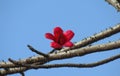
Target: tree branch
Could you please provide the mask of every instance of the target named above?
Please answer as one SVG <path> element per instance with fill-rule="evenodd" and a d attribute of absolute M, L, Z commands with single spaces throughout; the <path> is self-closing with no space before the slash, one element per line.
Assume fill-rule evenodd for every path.
<path fill-rule="evenodd" d="M 68 53 L 64 52 L 56 54 L 50 54 L 48 59 L 47 61 L 46 57 L 40 56 L 38 56 L 30 58 L 24 60 L 18 61 L 17 62 L 21 64 L 32 64 L 38 62 L 44 62 L 42 64 L 47 62 L 50 61 L 62 59 L 70 58 L 78 56 L 81 56 L 92 53 L 105 51 L 115 49 L 120 48 L 120 40 L 114 42 L 112 42 L 105 44 L 91 46 L 87 46 L 82 48 L 76 49 L 72 51 L 66 52 Z M 6 74 L 17 73 L 19 72 L 28 70 L 28 68 L 24 67 L 19 68 L 17 65 L 18 68 L 13 67 L 16 66 L 16 65 L 12 63 L 10 65 L 10 61 L 9 64 L 7 63 L 3 65 L 0 66 L 2 68 L 3 68 L 7 66 L 11 69 L 8 70 L 10 71 L 0 70 L 0 74 L 4 74 L 2 75 Z M 10 68 L 11 67 L 13 68 Z"/>
<path fill-rule="evenodd" d="M 120 24 L 117 25 L 104 31 L 99 33 L 94 36 L 94 35 L 77 43 L 76 42 L 75 47 L 79 46 L 80 47 L 84 46 L 91 43 L 96 41 L 97 40 L 104 38 L 107 36 L 107 37 L 117 33 L 120 32 Z M 38 57 L 39 59 L 39 56 L 38 56 L 34 57 L 32 57 L 18 61 L 21 63 L 32 63 L 36 62 L 37 58 L 38 60 L 39 61 Z M 0 68 L 10 67 L 14 67 L 15 65 L 9 62 L 5 63 L 4 62 L 0 62 Z M 47 60 L 45 59 L 44 59 L 42 60 Z M 63 51 L 65 50 L 64 48 Z M 41 55 L 40 58 L 41 60 Z M 66 50 L 68 50 L 67 48 Z M 96 38 L 97 38 L 97 39 L 96 40 Z M 74 48 L 74 47 L 73 46 L 73 48 Z M 81 50 L 81 52 L 82 52 L 82 51 Z M 35 59 L 35 60 L 34 61 L 34 59 Z"/>
<path fill-rule="evenodd" d="M 106 1 L 110 4 L 118 11 L 120 11 L 120 5 L 119 0 L 104 0 Z"/>
<path fill-rule="evenodd" d="M 120 48 L 120 40 L 119 40 L 117 41 L 116 41 L 104 44 L 98 45 L 88 46 L 81 48 L 77 49 L 67 52 L 63 52 L 55 54 L 49 54 L 49 58 L 47 60 L 47 58 L 42 56 L 38 56 L 32 57 L 18 61 L 16 62 L 21 63 L 25 64 L 23 63 L 27 64 L 25 63 L 29 64 L 37 62 L 42 62 L 54 60 L 62 59 L 69 58 L 73 57 L 86 55 L 91 53 L 100 52 L 106 51 L 114 49 Z M 0 68 L 11 68 L 16 66 L 10 62 L 5 62 L 7 63 L 0 62 Z"/>
<path fill-rule="evenodd" d="M 120 32 L 120 24 L 119 24 L 115 26 L 99 33 L 83 40 L 75 44 L 74 48 L 75 47 L 76 48 L 71 49 L 67 49 L 70 50 L 66 52 L 61 50 L 63 52 L 49 54 L 49 57 L 48 58 L 44 56 L 39 56 L 41 55 L 33 57 L 32 57 L 25 59 L 23 59 L 16 62 L 24 64 L 29 64 L 40 63 L 41 65 L 47 62 L 55 60 L 70 58 L 78 56 L 82 56 L 92 53 L 106 51 L 114 49 L 120 48 L 120 40 L 113 42 L 105 44 L 98 45 L 88 46 L 87 47 L 86 45 L 90 44 L 99 40 L 110 36 L 119 32 Z M 5 62 L 7 63 L 1 62 L 0 61 L 0 66 L 1 70 L 0 71 L 0 75 L 4 75 L 9 74 L 19 73 L 25 71 L 30 69 L 25 67 L 20 67 L 10 62 Z M 3 68 L 9 68 L 9 70 L 3 70 Z M 86 46 L 85 48 L 82 46 Z"/>
<path fill-rule="evenodd" d="M 32 69 L 37 69 L 41 68 L 45 69 L 54 68 L 65 67 L 69 67 L 82 68 L 89 68 L 94 67 L 105 64 L 106 63 L 110 62 L 119 58 L 120 58 L 120 54 L 113 56 L 109 58 L 96 62 L 87 64 L 75 64 L 71 63 L 59 64 L 47 64 L 43 65 L 39 64 L 41 65 L 36 65 L 32 64 L 32 65 L 27 64 L 23 65 L 25 64 L 21 65 L 21 67 L 28 67 Z"/>
<path fill-rule="evenodd" d="M 74 64 L 70 63 L 62 64 L 54 64 L 40 65 L 33 65 L 35 64 L 31 65 L 27 64 L 25 65 L 23 65 L 21 66 L 28 67 L 31 69 L 37 69 L 42 68 L 46 69 L 53 68 L 68 67 L 82 68 L 89 68 L 94 67 L 105 64 L 106 63 L 110 62 L 119 58 L 120 58 L 120 54 L 113 56 L 109 58 L 96 62 L 87 64 Z M 10 69 L 10 70 L 6 72 L 10 74 L 12 73 L 10 72 L 14 70 L 15 74 L 18 70 L 20 73 L 20 69 L 19 71 L 20 68 L 19 68 L 15 69 L 17 68 L 12 69 L 14 68 Z M 3 73 L 7 71 L 6 70 L 2 70 Z M 4 74 L 0 74 L 1 75 L 6 75 Z M 21 70 L 24 69 L 25 70 L 23 67 Z M 13 60 L 12 62 L 14 62 Z M 23 73 L 23 75 L 24 75 L 24 74 Z"/>
<path fill-rule="evenodd" d="M 115 25 L 117 26 L 111 27 L 109 28 L 104 31 L 101 32 L 97 34 L 94 34 L 94 35 L 82 40 L 83 41 L 80 41 L 74 44 L 76 45 L 71 48 L 65 48 L 57 52 L 72 50 L 73 49 L 80 48 L 95 42 L 100 40 L 111 36 L 115 34 L 120 32 L 120 24 Z"/>
<path fill-rule="evenodd" d="M 105 44 L 98 45 L 88 46 L 87 45 L 91 44 L 97 41 L 108 37 L 120 32 L 120 24 L 119 24 L 115 26 L 99 33 L 92 36 L 84 39 L 84 40 L 81 41 L 76 43 L 72 48 L 65 48 L 61 50 L 56 53 L 53 53 L 49 54 L 49 57 L 48 56 L 48 54 L 45 54 L 39 51 L 38 51 L 31 46 L 29 44 L 28 47 L 31 51 L 36 53 L 40 55 L 39 56 L 31 57 L 29 58 L 16 61 L 8 59 L 11 61 L 9 62 L 0 62 L 0 76 L 4 76 L 8 74 L 20 73 L 23 76 L 24 76 L 24 72 L 27 70 L 32 69 L 47 68 L 45 69 L 51 68 L 68 67 L 85 68 L 94 67 L 110 62 L 119 58 L 120 58 L 120 54 L 103 60 L 93 63 L 85 64 L 73 64 L 69 63 L 63 64 L 44 64 L 50 61 L 64 59 L 80 56 L 83 56 L 91 53 L 100 52 L 111 50 L 115 49 L 120 48 L 120 40 L 113 42 L 112 42 Z M 119 11 L 120 11 L 120 0 L 105 0 L 114 7 Z"/>
<path fill-rule="evenodd" d="M 28 47 L 31 51 L 36 53 L 45 57 L 48 57 L 48 55 L 36 50 L 37 49 L 34 49 L 31 45 L 27 45 Z"/>

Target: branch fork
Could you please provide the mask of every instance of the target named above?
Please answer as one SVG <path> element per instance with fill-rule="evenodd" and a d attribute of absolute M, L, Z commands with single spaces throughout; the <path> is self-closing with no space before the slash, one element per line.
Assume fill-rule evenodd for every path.
<path fill-rule="evenodd" d="M 120 48 L 120 40 L 115 41 L 104 44 L 96 45 L 90 45 L 93 43 L 100 40 L 111 36 L 115 34 L 120 32 L 120 24 L 117 24 L 117 25 L 111 28 L 107 29 L 106 30 L 99 33 L 95 34 L 92 36 L 82 40 L 82 41 L 76 43 L 74 44 L 76 45 L 71 48 L 64 48 L 60 50 L 59 49 L 56 53 L 54 52 L 46 54 L 42 52 L 37 50 L 30 45 L 28 45 L 28 47 L 30 50 L 30 51 L 34 52 L 39 55 L 38 56 L 32 57 L 26 58 L 28 59 L 18 60 L 18 61 L 8 58 L 9 62 L 0 62 L 0 76 L 10 74 L 19 73 L 23 76 L 25 76 L 24 72 L 30 69 L 38 69 L 42 68 L 46 69 L 51 68 L 68 67 L 85 68 L 94 67 L 110 62 L 119 58 L 120 58 L 120 54 L 116 55 L 111 57 L 97 62 L 86 64 L 79 64 L 71 63 L 55 64 L 45 64 L 48 62 L 55 60 L 65 59 L 74 57 L 78 56 L 82 56 L 93 53 L 98 52 L 108 51 L 111 50 Z"/>

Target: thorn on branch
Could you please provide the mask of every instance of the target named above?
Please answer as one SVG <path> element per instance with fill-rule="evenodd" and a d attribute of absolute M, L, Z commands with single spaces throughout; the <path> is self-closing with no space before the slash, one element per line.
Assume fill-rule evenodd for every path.
<path fill-rule="evenodd" d="M 111 41 L 108 42 L 111 43 Z"/>
<path fill-rule="evenodd" d="M 113 30 L 113 27 L 108 27 L 112 30 Z"/>
<path fill-rule="evenodd" d="M 45 57 L 48 57 L 48 54 L 43 53 L 35 49 L 30 45 L 27 45 L 27 46 L 31 51 L 36 53 Z"/>
<path fill-rule="evenodd" d="M 8 68 L 4 68 L 4 70 L 8 71 L 10 69 Z M 6 64 L 6 63 L 3 59 L 2 62 Z"/>
<path fill-rule="evenodd" d="M 8 68 L 3 68 L 7 71 L 10 69 Z"/>
<path fill-rule="evenodd" d="M 10 58 L 8 60 L 14 64 L 16 65 L 20 65 L 21 64 L 16 61 Z"/>
<path fill-rule="evenodd" d="M 8 60 L 14 64 L 19 66 L 20 68 L 23 67 L 30 68 L 34 65 L 36 65 L 37 67 L 37 65 L 42 63 L 38 62 L 31 64 L 26 64 L 20 63 L 10 58 Z M 19 73 L 23 75 L 21 76 L 24 76 L 24 73 L 22 72 Z"/>
<path fill-rule="evenodd" d="M 92 34 L 95 36 L 97 33 Z"/>
<path fill-rule="evenodd" d="M 84 40 L 87 40 L 87 38 L 84 38 Z"/>
<path fill-rule="evenodd" d="M 15 65 L 19 66 L 19 67 L 25 67 L 23 66 L 24 64 L 23 63 L 20 63 L 10 58 L 8 60 L 11 62 Z M 26 66 L 25 66 L 26 67 Z"/>
<path fill-rule="evenodd" d="M 20 68 L 23 67 L 29 68 L 30 66 L 30 64 L 23 64 L 16 61 L 10 58 L 8 60 L 14 64 L 20 67 Z M 23 76 L 25 76 L 23 72 L 21 72 L 19 73 Z"/>

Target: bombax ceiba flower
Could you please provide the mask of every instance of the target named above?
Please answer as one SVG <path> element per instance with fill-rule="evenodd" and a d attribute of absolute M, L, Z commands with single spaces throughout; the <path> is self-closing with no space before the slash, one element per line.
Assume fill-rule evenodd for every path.
<path fill-rule="evenodd" d="M 50 46 L 53 48 L 57 49 L 61 49 L 63 47 L 72 47 L 74 44 L 70 41 L 73 37 L 74 36 L 74 32 L 72 30 L 68 30 L 64 32 L 63 31 L 60 27 L 55 27 L 53 30 L 53 34 L 49 33 L 46 33 L 45 36 L 47 39 L 53 40 L 53 42 L 51 42 Z"/>

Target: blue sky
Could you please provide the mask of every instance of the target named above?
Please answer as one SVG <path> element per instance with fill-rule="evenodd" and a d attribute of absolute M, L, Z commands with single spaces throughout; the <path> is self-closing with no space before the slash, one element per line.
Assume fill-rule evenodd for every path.
<path fill-rule="evenodd" d="M 25 58 L 36 55 L 36 54 L 30 51 L 29 50 L 26 46 L 28 44 L 32 45 L 35 48 L 45 53 L 49 52 L 52 48 L 50 46 L 50 40 L 45 39 L 44 34 L 47 32 L 52 32 L 53 28 L 57 26 L 59 26 L 65 30 L 66 30 L 70 29 L 74 31 L 75 35 L 73 39 L 71 40 L 74 42 L 79 41 L 86 37 L 88 37 L 105 29 L 114 25 L 115 25 L 120 22 L 120 13 L 119 13 L 111 6 L 103 0 L 93 0 L 89 1 L 83 0 L 0 0 L 0 61 L 3 60 L 7 61 L 8 58 L 16 59 L 16 60 Z M 60 76 L 64 75 L 68 76 L 120 76 L 120 68 L 119 64 L 120 60 L 116 60 L 114 61 L 104 65 L 93 68 L 64 68 L 44 69 L 34 70 L 30 70 L 25 72 L 26 76 L 36 76 L 40 75 L 45 76 L 56 76 L 54 75 Z M 120 53 L 118 48 L 118 50 L 101 53 L 97 53 L 89 55 L 87 55 L 83 57 L 78 57 L 70 59 L 59 61 L 54 61 L 50 63 L 64 63 L 66 62 L 85 63 L 97 61 Z M 108 42 L 109 41 L 114 41 L 120 39 L 120 34 L 117 34 L 111 37 L 100 41 L 94 44 L 99 44 Z M 15 74 L 13 75 L 8 75 L 11 76 L 20 76 L 19 74 Z"/>

